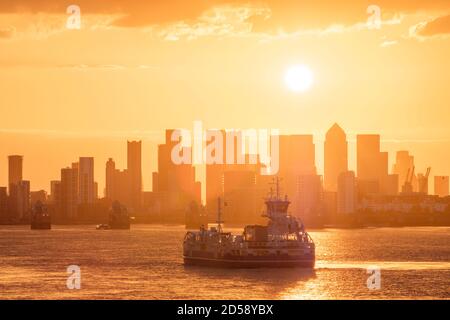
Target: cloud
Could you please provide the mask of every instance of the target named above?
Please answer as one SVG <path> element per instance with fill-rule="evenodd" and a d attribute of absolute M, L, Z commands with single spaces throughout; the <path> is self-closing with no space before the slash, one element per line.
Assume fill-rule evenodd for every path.
<path fill-rule="evenodd" d="M 134 0 L 111 0 L 105 1 L 77 0 L 76 4 L 81 8 L 81 14 L 107 14 L 119 16 L 111 24 L 122 27 L 138 27 L 184 23 L 190 25 L 197 23 L 204 13 L 218 7 L 229 6 L 239 8 L 247 7 L 263 9 L 271 14 L 256 14 L 248 17 L 247 21 L 253 25 L 252 30 L 256 32 L 272 32 L 282 30 L 286 32 L 291 32 L 303 29 L 325 28 L 334 25 L 343 25 L 347 26 L 366 21 L 368 16 L 367 7 L 370 2 L 358 0 L 323 0 L 319 1 L 303 0 L 192 0 L 154 0 L 150 1 Z M 29 12 L 36 13 L 40 12 L 65 15 L 69 3 L 56 0 L 0 0 L 0 13 L 20 13 Z M 407 13 L 430 10 L 437 11 L 448 10 L 448 0 L 379 0 L 374 1 L 380 8 L 384 19 L 385 17 L 399 13 Z"/>
<path fill-rule="evenodd" d="M 386 40 L 382 42 L 380 46 L 383 47 L 383 48 L 392 46 L 397 44 L 399 42 L 395 40 Z"/>
<path fill-rule="evenodd" d="M 446 15 L 437 18 L 433 20 L 426 22 L 422 22 L 412 27 L 410 31 L 410 35 L 418 37 L 430 37 L 438 35 L 446 35 L 450 34 L 450 15 Z"/>
<path fill-rule="evenodd" d="M 168 26 L 163 27 L 159 29 L 159 36 L 162 36 L 165 40 L 174 41 L 184 38 L 189 40 L 204 36 L 212 36 L 245 35 L 250 33 L 252 27 L 251 22 L 247 21 L 249 17 L 256 15 L 265 14 L 265 9 L 254 7 L 240 7 L 224 6 L 222 7 L 214 8 L 201 15 L 195 22 L 191 23 L 182 22 L 174 23 Z"/>

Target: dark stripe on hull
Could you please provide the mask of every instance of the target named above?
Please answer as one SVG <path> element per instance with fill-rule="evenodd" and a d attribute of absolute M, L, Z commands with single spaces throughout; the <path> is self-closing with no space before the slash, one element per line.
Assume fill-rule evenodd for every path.
<path fill-rule="evenodd" d="M 224 259 L 203 258 L 199 257 L 190 257 L 184 256 L 184 265 L 190 265 L 205 266 L 225 268 L 295 268 L 293 267 L 302 268 L 314 268 L 315 260 L 283 260 L 279 259 L 275 260 L 258 260 Z"/>
<path fill-rule="evenodd" d="M 51 225 L 31 225 L 31 230 L 49 230 L 51 229 Z"/>

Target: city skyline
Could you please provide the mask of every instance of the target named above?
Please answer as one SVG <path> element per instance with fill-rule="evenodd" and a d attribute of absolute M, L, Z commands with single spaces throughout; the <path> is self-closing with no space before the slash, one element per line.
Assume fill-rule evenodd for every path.
<path fill-rule="evenodd" d="M 151 178 L 153 173 L 158 167 L 153 165 L 157 162 L 156 151 L 151 152 L 156 149 L 161 140 L 152 144 L 147 141 L 147 148 L 143 148 L 142 158 L 148 161 L 141 160 L 141 171 L 142 180 L 148 182 L 144 186 L 143 190 L 151 191 L 152 185 Z M 127 156 L 126 157 L 126 149 L 113 155 L 102 154 L 99 158 L 106 159 L 104 163 L 100 161 L 95 162 L 94 178 L 99 184 L 99 196 L 103 196 L 106 183 L 106 177 L 104 173 L 104 168 L 106 161 L 110 158 L 114 159 L 116 166 L 126 168 Z M 315 135 L 312 135 L 314 147 L 315 159 L 320 158 L 315 161 L 316 172 L 323 176 L 325 172 L 324 152 L 326 139 L 317 140 Z M 356 154 L 357 156 L 356 140 L 358 133 L 350 137 L 344 130 L 348 147 L 347 155 L 348 169 L 357 172 L 357 167 Z M 427 167 L 432 167 L 433 170 L 431 176 L 448 176 L 450 172 L 450 168 L 438 171 L 441 167 L 435 168 L 434 164 L 425 159 L 415 156 L 416 166 L 416 170 L 420 171 L 425 171 Z M 396 152 L 405 150 L 412 154 L 415 154 L 406 148 L 394 150 L 392 146 L 389 154 L 388 169 L 389 173 L 395 173 L 393 167 L 396 161 Z M 35 187 L 32 183 L 32 190 L 44 190 L 49 192 L 51 188 L 50 181 L 56 179 L 51 179 L 45 180 L 45 178 L 40 180 Z M 196 178 L 204 183 L 205 179 L 205 172 L 201 170 L 203 166 L 199 166 L 200 170 L 197 169 Z M 37 181 L 31 177 L 35 174 L 29 172 L 29 168 L 25 165 L 23 169 L 28 180 Z M 123 149 L 123 141 L 131 139 L 118 139 L 119 149 Z M 0 177 L 7 177 L 7 169 L 0 171 Z M 380 135 L 381 149 L 388 149 L 383 147 L 387 142 L 383 142 L 383 138 Z M 58 168 L 54 168 L 52 177 L 58 177 Z M 3 182 L 0 178 L 0 186 L 7 186 L 7 181 Z M 330 130 L 336 126 L 341 127 L 336 123 L 327 129 Z M 24 163 L 28 160 L 25 154 L 18 154 L 25 158 Z M 404 180 L 404 174 L 399 177 L 400 182 Z M 432 183 L 430 190 L 434 192 L 434 187 Z M 80 156 L 74 155 L 71 161 Z M 203 189 L 203 197 L 205 197 L 205 190 Z M 5 159 L 9 154 L 4 154 Z M 2 162 L 0 161 L 0 169 Z M 401 146 L 406 146 L 406 143 Z"/>
<path fill-rule="evenodd" d="M 322 144 L 318 144 L 314 139 L 314 135 L 310 134 L 306 134 L 280 135 L 280 146 L 286 147 L 288 137 L 296 137 L 305 140 L 298 145 L 293 145 L 286 149 L 293 150 L 298 150 L 299 154 L 298 162 L 294 161 L 292 166 L 301 167 L 306 161 L 310 161 L 308 172 L 322 176 L 324 188 L 329 191 L 336 191 L 339 174 L 346 171 L 353 171 L 358 179 L 372 179 L 371 174 L 377 176 L 377 173 L 369 173 L 371 169 L 366 173 L 362 171 L 358 174 L 358 147 L 354 150 L 348 149 L 349 141 L 348 136 L 345 131 L 335 122 L 327 131 L 326 137 Z M 142 141 L 131 141 L 127 139 L 127 159 L 128 165 L 125 166 L 126 170 L 120 171 L 114 157 L 103 155 L 109 159 L 104 163 L 99 163 L 96 165 L 103 168 L 99 171 L 94 169 L 95 157 L 85 157 L 79 156 L 79 162 L 74 162 L 66 168 L 80 170 L 79 163 L 87 162 L 81 168 L 87 167 L 87 171 L 88 179 L 92 179 L 83 187 L 82 179 L 80 176 L 78 183 L 81 189 L 89 187 L 89 191 L 83 192 L 85 199 L 79 201 L 87 203 L 92 202 L 93 196 L 93 188 L 98 188 L 96 191 L 99 198 L 103 197 L 107 195 L 107 174 L 105 174 L 105 167 L 108 172 L 108 164 L 113 166 L 111 170 L 124 174 L 130 171 L 130 167 L 135 171 L 133 180 L 137 187 L 133 187 L 135 191 L 140 190 L 138 193 L 145 191 L 152 191 L 155 186 L 158 182 L 153 180 L 158 169 L 151 171 L 152 181 L 151 185 L 146 188 L 142 188 L 142 180 L 144 180 L 143 169 L 146 165 L 142 161 L 142 154 L 147 153 L 142 151 Z M 367 139 L 367 145 L 370 146 L 367 150 L 360 148 L 361 159 L 366 158 L 379 157 L 370 153 L 377 152 L 385 159 L 377 162 L 381 165 L 384 161 L 384 169 L 378 169 L 384 171 L 389 175 L 399 174 L 398 180 L 399 193 L 406 176 L 405 169 L 409 167 L 412 162 L 418 175 L 429 167 L 434 167 L 430 163 L 424 168 L 417 167 L 417 158 L 408 150 L 397 150 L 394 154 L 386 151 L 380 152 L 383 148 L 381 136 L 378 134 L 356 134 L 356 140 L 363 139 Z M 22 180 L 23 172 L 26 168 L 24 155 L 6 155 L 14 165 L 7 166 L 9 173 L 8 183 L 4 184 L 7 188 L 11 183 L 11 181 L 18 181 Z M 327 152 L 327 140 L 329 149 L 330 158 L 341 159 L 332 161 L 340 161 L 341 169 L 329 169 L 329 181 L 327 184 L 326 171 L 327 162 L 323 160 L 318 163 L 323 166 L 317 166 L 317 149 L 323 149 L 325 158 Z M 195 173 L 195 179 L 202 183 L 202 201 L 205 202 L 207 198 L 205 187 L 207 172 L 199 173 Z M 448 177 L 445 173 L 433 171 L 430 177 L 428 192 L 435 195 L 434 184 L 434 177 Z M 47 182 L 48 188 L 35 188 L 31 186 L 31 191 L 45 190 L 50 195 L 54 179 Z M 165 130 L 166 141 L 170 141 L 170 131 Z M 351 165 L 352 151 L 355 151 L 355 158 L 354 165 Z M 194 172 L 204 170 L 205 165 L 199 165 Z M 152 155 L 158 163 L 158 152 Z M 24 180 L 29 181 L 34 181 L 28 175 Z M 305 153 L 303 152 L 304 148 L 313 148 Z M 141 200 L 133 199 L 130 203 L 140 202 Z M 308 154 L 311 153 L 311 160 L 307 160 Z M 157 149 L 161 151 L 161 141 Z M 339 152 L 344 152 L 345 154 L 339 156 Z M 328 165 L 336 167 L 335 164 Z M 176 144 L 171 143 L 172 147 Z M 63 165 L 61 170 L 65 169 Z M 416 179 L 416 173 L 413 178 Z M 200 180 L 199 177 L 205 177 Z M 330 182 L 334 179 L 334 183 Z"/>

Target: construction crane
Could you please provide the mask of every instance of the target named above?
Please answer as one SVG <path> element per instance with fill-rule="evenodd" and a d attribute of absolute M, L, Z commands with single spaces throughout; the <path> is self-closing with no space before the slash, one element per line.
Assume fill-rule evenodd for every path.
<path fill-rule="evenodd" d="M 409 167 L 408 169 L 405 182 L 403 186 L 402 187 L 402 193 L 405 194 L 409 194 L 413 193 L 412 182 L 414 175 L 415 168 L 413 165 L 412 170 Z"/>
<path fill-rule="evenodd" d="M 431 167 L 428 167 L 425 174 L 419 174 L 418 177 L 418 181 L 419 193 L 428 194 L 428 179 L 431 169 Z"/>

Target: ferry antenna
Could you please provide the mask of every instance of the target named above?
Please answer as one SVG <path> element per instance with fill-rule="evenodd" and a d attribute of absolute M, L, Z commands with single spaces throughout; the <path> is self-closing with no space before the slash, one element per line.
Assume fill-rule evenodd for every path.
<path fill-rule="evenodd" d="M 280 199 L 280 183 L 282 180 L 282 178 L 278 177 L 273 178 L 271 184 L 276 186 L 276 199 Z M 272 187 L 271 190 L 270 196 L 272 197 Z"/>
<path fill-rule="evenodd" d="M 221 200 L 219 196 L 218 198 L 218 206 L 217 217 L 217 221 L 216 221 L 219 233 L 223 232 L 222 231 L 222 223 L 225 221 L 222 221 L 222 213 Z M 225 206 L 225 203 L 224 204 Z"/>

